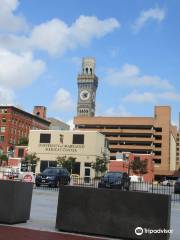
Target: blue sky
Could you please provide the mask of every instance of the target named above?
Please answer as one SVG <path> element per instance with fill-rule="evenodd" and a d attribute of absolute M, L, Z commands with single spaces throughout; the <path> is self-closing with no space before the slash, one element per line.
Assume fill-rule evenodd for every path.
<path fill-rule="evenodd" d="M 129 116 L 153 116 L 154 105 L 170 105 L 172 109 L 172 119 L 174 123 L 178 123 L 178 117 L 180 98 L 180 85 L 179 81 L 180 71 L 180 32 L 179 28 L 180 16 L 179 12 L 180 4 L 179 0 L 165 1 L 128 0 L 124 1 L 114 0 L 89 1 L 79 0 L 30 0 L 0 0 L 0 104 L 15 104 L 31 112 L 34 105 L 44 105 L 48 107 L 48 116 L 57 117 L 67 122 L 73 119 L 76 114 L 77 94 L 77 75 L 81 70 L 81 58 L 87 56 L 96 57 L 96 74 L 99 78 L 96 102 L 96 115 Z"/>

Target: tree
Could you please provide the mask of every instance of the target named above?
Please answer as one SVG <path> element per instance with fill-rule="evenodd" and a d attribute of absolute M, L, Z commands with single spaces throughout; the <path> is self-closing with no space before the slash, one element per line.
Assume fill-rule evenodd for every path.
<path fill-rule="evenodd" d="M 67 160 L 66 156 L 58 156 L 57 159 L 57 165 L 67 169 L 72 175 L 73 172 L 75 167 L 76 159 L 76 158 L 70 156 L 70 158 L 69 156 Z"/>
<path fill-rule="evenodd" d="M 57 166 L 63 167 L 65 164 L 66 160 L 66 156 L 59 156 L 56 158 L 57 162 Z"/>
<path fill-rule="evenodd" d="M 0 155 L 0 160 L 2 166 L 3 162 L 6 166 L 8 162 L 8 158 L 5 154 L 1 154 L 3 155 Z"/>
<path fill-rule="evenodd" d="M 41 159 L 37 157 L 36 154 L 37 153 L 30 153 L 32 154 L 27 154 L 25 157 L 25 162 L 26 162 L 28 167 L 28 171 L 31 171 L 33 169 L 34 172 L 35 170 L 35 168 L 37 164 L 40 160 Z"/>
<path fill-rule="evenodd" d="M 147 159 L 143 160 L 140 160 L 140 157 L 136 157 L 132 162 L 130 165 L 130 167 L 133 171 L 135 173 L 139 175 L 140 176 L 141 176 L 147 173 L 147 167 L 148 161 Z"/>
<path fill-rule="evenodd" d="M 99 173 L 101 173 L 101 174 L 107 171 L 107 166 L 108 162 L 105 155 L 102 156 L 104 157 L 98 157 L 96 158 L 96 162 L 92 163 L 91 167 L 95 170 L 95 173 L 96 177 L 99 177 Z"/>
<path fill-rule="evenodd" d="M 20 138 L 18 145 L 21 146 L 27 146 L 28 144 L 28 138 L 24 137 Z"/>

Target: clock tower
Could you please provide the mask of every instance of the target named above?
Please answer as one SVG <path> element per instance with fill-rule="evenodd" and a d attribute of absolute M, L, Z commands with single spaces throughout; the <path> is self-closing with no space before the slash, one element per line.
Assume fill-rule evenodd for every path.
<path fill-rule="evenodd" d="M 77 116 L 94 116 L 95 114 L 95 105 L 96 91 L 98 84 L 98 78 L 95 74 L 95 60 L 96 59 L 87 57 L 82 59 L 82 70 L 81 74 L 79 74 L 77 79 L 78 87 L 78 97 L 77 112 Z"/>

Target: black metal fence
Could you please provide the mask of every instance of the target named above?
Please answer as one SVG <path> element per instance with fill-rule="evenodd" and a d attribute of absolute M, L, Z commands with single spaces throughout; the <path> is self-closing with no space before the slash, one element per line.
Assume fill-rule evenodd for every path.
<path fill-rule="evenodd" d="M 60 186 L 67 184 L 73 186 L 87 187 L 91 187 L 95 188 L 102 187 L 111 189 L 112 188 L 118 188 L 125 191 L 129 190 L 130 191 L 135 191 L 151 193 L 156 194 L 164 194 L 171 195 L 171 198 L 172 202 L 180 202 L 180 191 L 179 193 L 175 193 L 174 181 L 171 185 L 163 185 L 160 183 L 150 182 L 152 183 L 146 182 L 130 182 L 130 184 L 128 188 L 125 187 L 120 184 L 113 184 L 110 182 L 106 182 L 106 184 L 102 186 L 101 181 L 100 179 L 85 177 L 86 178 L 81 178 L 77 176 L 72 176 L 68 182 L 67 179 L 62 179 L 60 180 L 58 185 L 56 186 L 51 185 L 45 182 L 40 185 L 41 186 L 36 186 L 36 184 L 34 181 L 34 189 L 44 190 L 57 191 L 58 191 Z M 0 179 L 7 180 L 18 181 L 22 181 L 22 178 L 19 177 L 17 173 L 10 171 L 0 171 Z"/>
<path fill-rule="evenodd" d="M 174 184 L 170 185 L 163 185 L 159 183 L 150 182 L 152 183 L 146 182 L 130 182 L 129 191 L 135 191 L 151 193 L 156 194 L 164 194 L 171 195 L 171 198 L 172 202 L 180 202 L 180 193 L 175 193 L 174 186 Z M 96 188 L 100 187 L 100 179 L 90 178 L 86 179 L 88 178 L 71 177 L 71 179 L 69 185 L 74 186 L 87 187 L 91 187 Z M 50 190 L 57 191 L 59 190 L 59 186 L 64 184 L 62 180 L 60 184 L 58 187 L 50 187 L 47 185 L 42 185 L 37 187 L 36 184 L 34 188 L 36 189 L 43 190 Z M 121 188 L 122 190 L 127 191 L 127 188 L 121 186 L 121 187 L 118 186 L 120 185 L 115 186 L 108 183 L 103 187 L 111 189 L 112 188 Z"/>

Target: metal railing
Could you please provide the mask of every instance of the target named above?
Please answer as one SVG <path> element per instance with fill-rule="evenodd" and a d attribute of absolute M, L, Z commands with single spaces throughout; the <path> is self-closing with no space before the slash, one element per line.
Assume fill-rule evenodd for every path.
<path fill-rule="evenodd" d="M 129 188 L 128 190 L 131 191 L 135 191 L 151 193 L 156 194 L 162 194 L 171 195 L 171 200 L 175 202 L 180 202 L 180 193 L 175 193 L 174 190 L 174 185 L 168 186 L 170 185 L 163 185 L 159 183 L 149 182 L 130 182 Z M 100 187 L 100 183 L 101 181 L 100 179 L 92 178 L 82 178 L 72 177 L 69 184 L 71 186 L 87 187 L 96 188 Z M 107 184 L 103 187 L 106 188 L 113 189 L 113 188 L 117 189 L 119 188 L 124 191 L 128 191 L 126 190 L 128 189 L 124 187 L 120 188 L 118 184 L 117 186 L 107 182 Z M 59 186 L 56 188 L 52 188 L 48 186 L 44 186 L 36 187 L 35 185 L 35 189 L 53 190 L 57 191 L 59 190 Z M 62 180 L 61 185 L 63 185 L 63 181 Z"/>
<path fill-rule="evenodd" d="M 72 176 L 68 182 L 66 178 L 60 180 L 58 185 L 56 186 L 45 184 L 42 183 L 40 186 L 36 186 L 36 184 L 34 184 L 34 189 L 42 190 L 59 191 L 59 187 L 63 186 L 61 185 L 66 185 L 84 187 L 98 188 L 101 187 L 105 188 L 114 189 L 112 188 L 118 189 L 118 188 L 124 191 L 127 191 L 127 188 L 126 188 L 120 184 L 112 184 L 111 182 L 107 182 L 102 187 L 101 180 L 101 179 L 85 177 L 86 178 L 81 178 L 76 176 Z M 135 191 L 151 193 L 156 194 L 162 194 L 171 195 L 171 201 L 174 202 L 179 202 L 180 204 L 180 193 L 175 193 L 174 186 L 174 184 L 170 185 L 163 185 L 159 183 L 149 182 L 130 182 L 130 184 L 128 188 L 129 191 Z M 16 172 L 6 171 L 0 171 L 0 179 L 3 180 L 20 181 L 22 180 L 18 175 Z"/>

